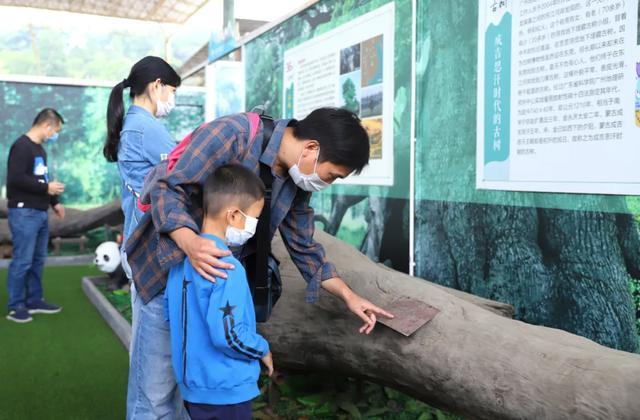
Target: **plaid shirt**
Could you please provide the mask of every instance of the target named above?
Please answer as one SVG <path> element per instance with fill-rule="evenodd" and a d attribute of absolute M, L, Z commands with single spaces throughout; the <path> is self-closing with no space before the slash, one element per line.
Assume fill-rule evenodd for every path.
<path fill-rule="evenodd" d="M 202 219 L 201 186 L 210 174 L 219 166 L 229 163 L 239 163 L 259 174 L 259 161 L 273 167 L 285 130 L 290 120 L 280 120 L 276 122 L 272 136 L 266 150 L 262 153 L 263 134 L 261 122 L 254 139 L 250 138 L 250 123 L 246 114 L 235 114 L 203 125 L 193 133 L 193 137 L 171 172 L 167 174 L 166 161 L 156 166 L 148 178 L 150 182 L 147 197 L 152 205 L 151 210 L 145 214 L 125 245 L 137 292 L 146 304 L 165 289 L 169 269 L 184 259 L 185 255 L 170 238 L 168 233 L 185 226 L 199 234 Z M 335 266 L 326 260 L 323 247 L 313 239 L 314 227 L 314 211 L 309 205 L 311 194 L 298 188 L 290 178 L 274 177 L 271 207 L 271 237 L 279 230 L 288 252 L 307 283 L 306 301 L 311 302 L 318 300 L 321 281 L 338 276 Z"/>

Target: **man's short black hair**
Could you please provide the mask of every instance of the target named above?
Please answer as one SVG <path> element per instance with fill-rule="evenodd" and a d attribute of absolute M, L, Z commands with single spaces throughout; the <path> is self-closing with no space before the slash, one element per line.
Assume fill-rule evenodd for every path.
<path fill-rule="evenodd" d="M 237 205 L 242 211 L 246 211 L 249 207 L 257 201 L 263 198 L 265 193 L 265 186 L 259 177 L 253 172 L 245 167 L 238 164 L 228 164 L 218 168 L 206 179 L 203 189 L 203 207 L 206 215 L 211 216 L 215 216 L 225 207 L 229 205 Z"/>
<path fill-rule="evenodd" d="M 300 140 L 317 140 L 320 145 L 320 153 L 319 162 L 326 161 L 352 169 L 357 175 L 369 163 L 370 147 L 369 137 L 358 116 L 352 112 L 346 109 L 326 107 L 314 110 L 305 118 L 293 124 L 293 135 Z"/>
<path fill-rule="evenodd" d="M 57 124 L 58 123 L 63 124 L 65 123 L 63 118 L 55 109 L 51 108 L 45 108 L 39 112 L 35 118 L 33 122 L 33 126 L 39 125 L 46 122 L 49 122 L 53 124 Z"/>

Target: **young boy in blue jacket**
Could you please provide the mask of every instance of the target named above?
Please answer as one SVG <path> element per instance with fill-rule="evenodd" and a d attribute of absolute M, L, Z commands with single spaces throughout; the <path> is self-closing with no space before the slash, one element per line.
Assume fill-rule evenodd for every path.
<path fill-rule="evenodd" d="M 227 272 L 228 280 L 219 279 L 213 283 L 201 277 L 187 259 L 171 269 L 165 293 L 166 310 L 170 326 L 173 369 L 187 410 L 192 420 L 209 419 L 252 419 L 251 400 L 259 395 L 258 382 L 261 359 L 271 375 L 273 371 L 273 362 L 267 341 L 256 332 L 255 312 L 245 271 L 240 262 L 230 255 L 223 260 L 236 268 Z M 201 235 L 213 240 L 221 250 L 242 245 L 254 235 L 259 216 L 264 204 L 264 184 L 251 170 L 239 165 L 225 165 L 217 169 L 206 181 L 203 187 L 204 216 Z"/>

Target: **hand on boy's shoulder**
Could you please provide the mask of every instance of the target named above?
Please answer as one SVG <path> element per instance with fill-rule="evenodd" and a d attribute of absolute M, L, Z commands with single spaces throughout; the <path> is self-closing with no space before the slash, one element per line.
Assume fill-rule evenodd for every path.
<path fill-rule="evenodd" d="M 225 277 L 219 276 L 214 276 L 213 280 L 206 278 L 200 273 L 187 257 L 186 261 L 190 265 L 190 270 L 191 275 L 196 277 L 200 280 L 209 282 L 215 284 L 226 282 L 226 281 L 241 278 L 246 278 L 246 272 L 241 262 L 232 255 L 220 258 L 220 261 L 231 265 L 235 268 L 231 270 L 223 269 L 218 270 L 225 274 Z"/>
<path fill-rule="evenodd" d="M 190 236 L 181 248 L 185 253 L 196 272 L 205 279 L 215 283 L 217 278 L 226 279 L 228 276 L 227 271 L 235 269 L 235 266 L 225 261 L 225 257 L 231 256 L 231 251 L 224 249 L 220 249 L 217 245 L 215 241 L 201 236 L 196 235 L 191 231 L 194 236 Z"/>

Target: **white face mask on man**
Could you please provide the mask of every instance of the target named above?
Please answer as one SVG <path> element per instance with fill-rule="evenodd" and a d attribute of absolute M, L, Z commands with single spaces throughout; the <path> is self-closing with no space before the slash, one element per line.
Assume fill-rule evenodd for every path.
<path fill-rule="evenodd" d="M 312 174 L 304 174 L 300 171 L 299 164 L 302 157 L 302 152 L 299 158 L 298 163 L 292 166 L 288 171 L 294 183 L 300 188 L 309 192 L 316 192 L 321 190 L 330 186 L 331 185 L 327 183 L 320 178 L 316 171 L 319 157 L 320 150 L 318 150 L 314 166 L 314 170 Z"/>
<path fill-rule="evenodd" d="M 175 96 L 174 92 L 169 92 L 168 101 L 162 101 L 159 97 L 156 101 L 156 117 L 160 118 L 168 116 L 171 111 L 175 108 Z"/>
<path fill-rule="evenodd" d="M 258 222 L 258 219 L 247 215 L 240 210 L 238 210 L 245 218 L 245 223 L 243 229 L 237 228 L 229 224 L 226 229 L 225 235 L 225 239 L 228 245 L 234 247 L 241 246 L 245 244 L 255 234 Z M 233 210 L 229 210 L 230 213 Z"/>

